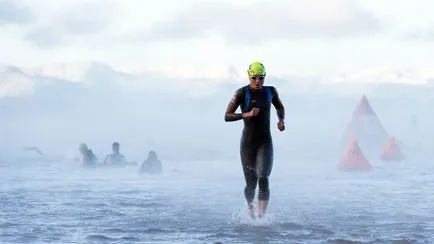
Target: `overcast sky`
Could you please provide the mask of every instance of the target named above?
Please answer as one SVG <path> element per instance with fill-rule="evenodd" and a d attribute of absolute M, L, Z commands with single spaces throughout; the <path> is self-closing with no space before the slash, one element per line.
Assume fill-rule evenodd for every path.
<path fill-rule="evenodd" d="M 230 64 L 243 73 L 251 61 L 258 60 L 263 61 L 269 72 L 275 75 L 310 74 L 320 74 L 333 75 L 343 73 L 354 73 L 375 69 L 398 69 L 434 67 L 434 17 L 432 13 L 434 2 L 427 0 L 362 0 L 295 0 L 289 1 L 268 0 L 263 2 L 242 0 L 237 1 L 165 0 L 153 1 L 129 0 L 0 0 L 0 62 L 25 67 L 38 66 L 56 62 L 83 61 L 100 61 L 121 70 L 148 69 L 164 70 L 168 72 L 201 72 L 214 75 L 225 71 Z"/>

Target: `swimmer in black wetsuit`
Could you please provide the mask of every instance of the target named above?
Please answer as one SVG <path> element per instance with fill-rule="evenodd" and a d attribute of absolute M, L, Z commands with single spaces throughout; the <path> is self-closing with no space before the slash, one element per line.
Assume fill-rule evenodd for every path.
<path fill-rule="evenodd" d="M 125 156 L 122 154 L 120 154 L 120 144 L 117 142 L 113 142 L 112 145 L 112 154 L 107 155 L 105 159 L 104 160 L 104 164 L 113 166 L 116 165 L 125 165 L 127 164 Z"/>
<path fill-rule="evenodd" d="M 240 148 L 241 161 L 246 182 L 246 186 L 244 192 L 247 203 L 250 216 L 254 219 L 253 204 L 252 204 L 255 195 L 256 185 L 259 184 L 258 202 L 258 215 L 260 218 L 264 216 L 270 195 L 269 184 L 269 179 L 273 164 L 273 145 L 270 130 L 270 114 L 271 104 L 273 104 L 277 111 L 278 121 L 277 127 L 281 131 L 285 130 L 284 118 L 285 114 L 284 107 L 280 99 L 276 88 L 272 86 L 263 86 L 266 73 L 263 64 L 254 61 L 249 67 L 248 72 L 250 84 L 237 90 L 230 102 L 225 113 L 225 122 L 244 120 L 244 128 L 241 139 Z M 242 113 L 235 113 L 240 104 Z"/>
<path fill-rule="evenodd" d="M 152 151 L 149 151 L 147 159 L 143 162 L 139 170 L 139 173 L 162 174 L 162 164 L 157 155 L 155 151 L 151 150 Z"/>
<path fill-rule="evenodd" d="M 79 151 L 80 151 L 83 157 L 82 160 L 82 166 L 85 167 L 97 167 L 97 159 L 92 150 L 88 148 L 87 144 L 83 143 L 79 145 Z"/>

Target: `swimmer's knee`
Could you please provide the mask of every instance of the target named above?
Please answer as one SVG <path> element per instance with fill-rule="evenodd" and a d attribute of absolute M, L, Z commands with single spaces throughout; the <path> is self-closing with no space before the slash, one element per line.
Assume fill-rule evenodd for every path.
<path fill-rule="evenodd" d="M 265 157 L 260 159 L 257 162 L 257 172 L 258 178 L 268 178 L 270 175 L 272 170 L 273 164 L 272 159 L 270 159 Z"/>
<path fill-rule="evenodd" d="M 248 191 L 253 191 L 253 193 L 256 189 L 256 182 L 250 182 L 246 184 L 245 190 Z"/>

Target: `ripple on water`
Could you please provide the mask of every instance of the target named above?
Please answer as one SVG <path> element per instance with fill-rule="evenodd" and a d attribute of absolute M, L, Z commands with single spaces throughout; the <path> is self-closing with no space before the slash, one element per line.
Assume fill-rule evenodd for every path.
<path fill-rule="evenodd" d="M 347 174 L 335 171 L 334 165 L 328 169 L 326 163 L 318 163 L 317 170 L 311 165 L 299 163 L 296 169 L 276 163 L 270 183 L 271 189 L 271 199 L 267 216 L 261 220 L 253 221 L 245 215 L 243 196 L 244 182 L 238 164 L 221 162 L 209 164 L 213 171 L 206 170 L 206 162 L 195 165 L 186 161 L 181 171 L 150 177 L 137 175 L 135 169 L 114 169 L 86 171 L 79 169 L 61 170 L 57 167 L 44 166 L 29 168 L 10 167 L 0 173 L 0 242 L 15 243 L 40 242 L 75 243 L 218 243 L 434 243 L 434 211 L 430 204 L 434 199 L 434 195 L 430 193 L 434 183 L 434 170 L 425 168 L 430 166 L 417 164 L 401 165 L 395 168 L 390 165 L 375 168 L 374 172 L 361 174 Z"/>

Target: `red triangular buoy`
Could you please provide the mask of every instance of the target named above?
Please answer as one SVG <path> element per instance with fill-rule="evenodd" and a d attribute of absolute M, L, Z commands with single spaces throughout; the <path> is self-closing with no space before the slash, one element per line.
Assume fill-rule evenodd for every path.
<path fill-rule="evenodd" d="M 388 134 L 368 101 L 367 97 L 364 94 L 359 101 L 354 111 L 351 119 L 347 125 L 344 132 L 343 136 L 342 141 L 345 145 L 353 140 L 357 140 L 358 144 L 366 153 L 367 149 L 376 151 L 377 156 L 384 144 L 388 138 Z"/>
<path fill-rule="evenodd" d="M 357 171 L 369 171 L 373 168 L 363 154 L 356 140 L 352 140 L 350 143 L 348 148 L 344 154 L 339 164 L 338 163 L 338 168 L 342 170 Z"/>
<path fill-rule="evenodd" d="M 380 156 L 380 159 L 384 161 L 401 161 L 405 159 L 405 158 L 397 143 L 396 142 L 395 137 L 391 137 L 385 146 Z"/>

